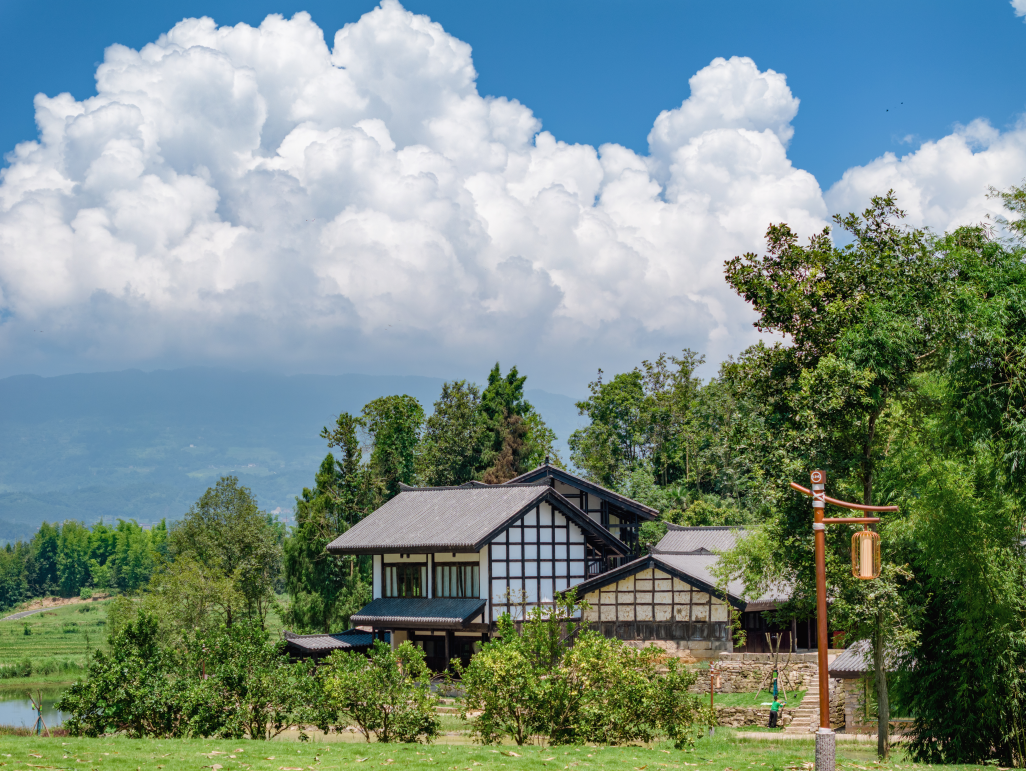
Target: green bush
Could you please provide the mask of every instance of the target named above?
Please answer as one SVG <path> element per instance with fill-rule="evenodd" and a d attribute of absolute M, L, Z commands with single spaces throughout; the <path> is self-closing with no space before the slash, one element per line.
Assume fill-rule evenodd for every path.
<path fill-rule="evenodd" d="M 96 605 L 83 605 L 77 609 L 77 613 L 88 613 L 96 611 Z"/>
<path fill-rule="evenodd" d="M 191 635 L 182 646 L 165 646 L 157 619 L 143 611 L 135 620 L 127 621 L 110 640 L 110 652 L 98 651 L 88 665 L 87 677 L 71 686 L 56 707 L 70 716 L 64 723 L 72 735 L 99 736 L 113 729 L 133 737 L 171 738 L 193 736 L 268 739 L 293 726 L 310 722 L 311 714 L 306 703 L 317 688 L 306 664 L 293 664 L 267 641 L 266 632 L 243 623 Z"/>
<path fill-rule="evenodd" d="M 74 634 L 79 633 L 80 629 L 77 623 L 78 622 L 68 621 L 62 624 L 61 632 L 64 634 Z"/>
<path fill-rule="evenodd" d="M 83 586 L 80 590 L 79 595 L 80 599 L 85 600 L 89 600 L 93 597 L 93 592 L 91 588 Z"/>
<path fill-rule="evenodd" d="M 324 731 L 354 724 L 370 743 L 372 733 L 379 742 L 397 742 L 412 743 L 432 740 L 440 732 L 440 722 L 435 710 L 439 697 L 431 690 L 430 675 L 421 650 L 407 640 L 394 650 L 379 639 L 367 655 L 340 651 L 332 654 L 322 672 L 323 713 L 319 724 Z"/>
<path fill-rule="evenodd" d="M 23 626 L 23 632 L 24 636 L 31 636 L 32 632 L 30 624 L 26 622 Z"/>
<path fill-rule="evenodd" d="M 534 735 L 545 735 L 552 745 L 599 743 L 615 745 L 652 741 L 659 732 L 665 734 L 679 750 L 694 745 L 694 726 L 703 712 L 695 695 L 688 693 L 697 676 L 671 660 L 665 677 L 656 672 L 664 652 L 654 647 L 639 650 L 580 627 L 573 620 L 582 608 L 571 592 L 550 610 L 534 609 L 519 629 L 507 614 L 499 621 L 499 638 L 484 645 L 467 667 L 459 667 L 466 696 L 463 703 L 463 718 L 471 720 L 472 732 L 483 743 L 494 743 L 507 736 L 521 746 Z"/>

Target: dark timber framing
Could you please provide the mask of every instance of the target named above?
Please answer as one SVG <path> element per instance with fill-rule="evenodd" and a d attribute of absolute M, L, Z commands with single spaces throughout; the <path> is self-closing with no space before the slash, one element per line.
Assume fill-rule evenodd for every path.
<path fill-rule="evenodd" d="M 629 548 L 631 555 L 636 555 L 640 549 L 638 534 L 642 522 L 658 519 L 658 511 L 552 465 L 546 463 L 510 481 L 505 484 L 546 483 L 568 500 L 572 502 L 591 519 L 618 537 Z"/>

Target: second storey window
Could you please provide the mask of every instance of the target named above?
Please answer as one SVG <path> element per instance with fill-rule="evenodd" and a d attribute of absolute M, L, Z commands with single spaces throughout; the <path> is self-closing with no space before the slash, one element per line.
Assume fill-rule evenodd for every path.
<path fill-rule="evenodd" d="M 427 581 L 427 567 L 423 564 L 400 564 L 396 565 L 386 564 L 384 568 L 384 597 L 393 597 L 408 598 L 423 597 Z"/>
<path fill-rule="evenodd" d="M 479 580 L 479 564 L 458 563 L 460 564 L 436 564 L 435 571 L 434 596 L 449 598 L 476 598 L 480 597 Z"/>

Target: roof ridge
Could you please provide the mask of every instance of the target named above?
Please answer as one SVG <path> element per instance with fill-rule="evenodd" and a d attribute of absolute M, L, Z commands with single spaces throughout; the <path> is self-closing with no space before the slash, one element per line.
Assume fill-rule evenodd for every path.
<path fill-rule="evenodd" d="M 478 485 L 470 486 L 466 483 L 462 485 L 444 486 L 413 486 L 400 484 L 400 493 L 405 492 L 444 491 L 466 490 L 470 491 L 482 489 L 494 489 L 498 490 L 511 488 L 548 487 L 546 483 L 519 483 L 511 484 L 507 483 L 491 485 L 483 483 Z"/>
<path fill-rule="evenodd" d="M 685 526 L 677 525 L 673 523 L 667 522 L 668 530 L 679 531 L 707 531 L 745 530 L 747 526 L 741 525 L 729 525 L 707 526 Z"/>

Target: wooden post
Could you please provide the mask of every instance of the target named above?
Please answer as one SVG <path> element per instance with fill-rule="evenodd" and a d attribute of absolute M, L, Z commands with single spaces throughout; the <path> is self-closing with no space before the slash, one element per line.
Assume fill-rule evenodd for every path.
<path fill-rule="evenodd" d="M 825 525 L 823 521 L 826 501 L 825 486 L 826 473 L 821 470 L 813 470 L 810 475 L 812 490 L 812 501 L 814 520 L 813 526 L 815 546 L 816 583 L 817 601 L 817 638 L 819 681 L 820 727 L 816 735 L 815 771 L 835 771 L 835 736 L 830 726 L 829 699 L 828 640 L 825 557 Z"/>
<path fill-rule="evenodd" d="M 709 735 L 711 738 L 714 734 L 714 723 L 715 719 L 714 702 L 715 680 L 714 668 L 710 664 L 710 718 Z"/>

